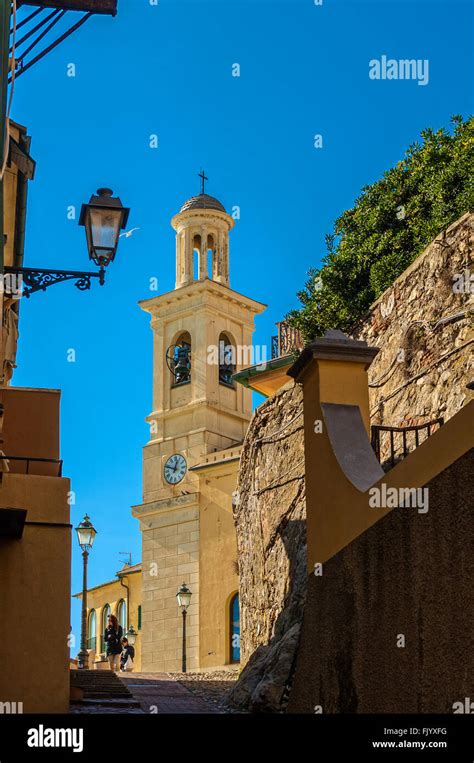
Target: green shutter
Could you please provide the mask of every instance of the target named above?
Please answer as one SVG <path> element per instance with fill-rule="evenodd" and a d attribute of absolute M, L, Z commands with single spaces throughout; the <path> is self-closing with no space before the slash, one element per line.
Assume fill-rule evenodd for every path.
<path fill-rule="evenodd" d="M 138 628 L 140 631 L 141 627 L 141 605 L 139 605 L 138 608 Z"/>

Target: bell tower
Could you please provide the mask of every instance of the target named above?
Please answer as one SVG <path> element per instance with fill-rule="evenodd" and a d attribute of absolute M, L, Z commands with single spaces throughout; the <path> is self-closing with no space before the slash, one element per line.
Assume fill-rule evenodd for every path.
<path fill-rule="evenodd" d="M 188 669 L 199 667 L 199 628 L 205 614 L 199 611 L 199 569 L 201 513 L 204 509 L 200 491 L 199 464 L 208 456 L 238 445 L 244 438 L 252 412 L 251 391 L 233 381 L 232 374 L 254 362 L 252 339 L 255 318 L 266 306 L 231 289 L 229 283 L 229 234 L 235 223 L 219 200 L 203 192 L 205 176 L 202 172 L 201 193 L 185 202 L 170 222 L 176 233 L 176 285 L 173 291 L 140 302 L 140 307 L 150 315 L 153 338 L 153 403 L 147 419 L 150 426 L 150 439 L 143 451 L 143 503 L 133 508 L 133 515 L 140 519 L 143 553 L 143 617 L 142 670 L 171 671 L 180 669 L 180 624 L 175 595 L 183 580 L 193 589 L 188 632 L 194 645 L 188 655 Z M 167 615 L 163 620 L 157 619 L 161 610 Z"/>

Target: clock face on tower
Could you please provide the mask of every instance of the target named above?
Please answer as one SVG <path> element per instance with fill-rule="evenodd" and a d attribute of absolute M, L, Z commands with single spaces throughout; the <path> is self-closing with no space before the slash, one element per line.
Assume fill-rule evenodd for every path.
<path fill-rule="evenodd" d="M 164 466 L 164 477 L 167 482 L 172 485 L 178 484 L 185 476 L 187 469 L 187 462 L 183 455 L 179 454 L 174 454 L 168 458 Z"/>

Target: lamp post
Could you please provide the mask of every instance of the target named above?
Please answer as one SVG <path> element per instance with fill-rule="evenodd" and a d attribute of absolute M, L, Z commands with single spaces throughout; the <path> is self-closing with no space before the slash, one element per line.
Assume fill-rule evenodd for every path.
<path fill-rule="evenodd" d="M 40 290 L 45 291 L 48 286 L 67 280 L 74 280 L 77 288 L 82 291 L 90 289 L 92 278 L 98 278 L 101 286 L 105 281 L 105 269 L 114 260 L 121 230 L 126 226 L 130 210 L 122 205 L 120 198 L 112 196 L 112 190 L 107 188 L 99 188 L 96 195 L 92 195 L 88 203 L 82 205 L 78 224 L 85 227 L 89 258 L 99 267 L 99 271 L 72 271 L 57 269 L 12 267 L 5 267 L 5 273 L 10 273 L 21 277 L 23 289 L 22 295 L 27 298 L 33 293 Z"/>
<path fill-rule="evenodd" d="M 79 669 L 88 669 L 88 657 L 86 637 L 87 623 L 87 572 L 88 554 L 92 547 L 96 533 L 97 532 L 93 526 L 87 513 L 83 520 L 76 529 L 79 544 L 82 550 L 83 562 L 83 581 L 82 604 L 81 631 L 81 643 L 80 650 L 77 656 Z"/>
<path fill-rule="evenodd" d="M 183 620 L 182 652 L 182 672 L 186 674 L 186 620 L 187 610 L 190 604 L 192 593 L 183 581 L 183 583 L 176 595 L 178 605 L 181 609 Z"/>

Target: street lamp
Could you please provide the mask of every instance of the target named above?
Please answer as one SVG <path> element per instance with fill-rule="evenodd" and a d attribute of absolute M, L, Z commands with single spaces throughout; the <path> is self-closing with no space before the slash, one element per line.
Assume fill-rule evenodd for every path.
<path fill-rule="evenodd" d="M 190 604 L 192 593 L 183 581 L 183 583 L 176 595 L 178 605 L 181 609 L 183 620 L 182 654 L 182 672 L 186 674 L 186 620 L 187 610 Z"/>
<path fill-rule="evenodd" d="M 138 635 L 134 628 L 132 624 L 129 628 L 125 635 L 130 645 L 133 646 L 135 645 L 137 636 Z"/>
<path fill-rule="evenodd" d="M 112 196 L 111 188 L 99 188 L 96 195 L 92 195 L 89 203 L 82 205 L 78 224 L 86 228 L 86 236 L 89 258 L 99 267 L 99 271 L 72 271 L 56 269 L 12 267 L 5 267 L 4 271 L 21 277 L 22 295 L 27 298 L 36 291 L 45 291 L 48 286 L 67 280 L 73 280 L 77 288 L 82 291 L 89 290 L 91 286 L 91 278 L 98 278 L 101 286 L 105 281 L 105 268 L 114 260 L 116 252 L 121 229 L 125 227 L 131 209 L 123 207 L 120 198 Z"/>
<path fill-rule="evenodd" d="M 87 513 L 82 522 L 75 528 L 77 535 L 79 544 L 82 550 L 83 562 L 83 581 L 82 604 L 81 633 L 81 645 L 80 650 L 77 656 L 79 669 L 88 669 L 88 656 L 86 639 L 87 619 L 87 572 L 88 554 L 92 547 L 97 532 L 93 526 Z"/>
<path fill-rule="evenodd" d="M 120 232 L 126 225 L 130 210 L 122 206 L 120 199 L 112 196 L 112 190 L 108 188 L 99 188 L 96 195 L 92 195 L 88 204 L 83 204 L 80 212 L 79 225 L 85 225 L 88 250 L 90 259 L 102 269 L 108 266 L 114 259 L 118 243 Z"/>

